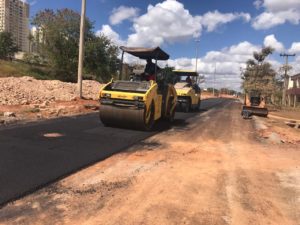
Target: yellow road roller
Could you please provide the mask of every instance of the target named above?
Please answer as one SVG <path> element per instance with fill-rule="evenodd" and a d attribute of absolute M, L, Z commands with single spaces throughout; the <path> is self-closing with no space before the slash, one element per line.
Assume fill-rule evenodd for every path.
<path fill-rule="evenodd" d="M 105 126 L 122 127 L 145 130 L 151 130 L 156 121 L 160 119 L 164 119 L 171 122 L 174 120 L 177 97 L 176 91 L 173 85 L 174 84 L 166 83 L 166 79 L 164 79 L 160 69 L 157 65 L 157 60 L 169 60 L 169 55 L 158 47 L 154 48 L 148 48 L 126 47 L 123 46 L 119 48 L 122 50 L 122 60 L 120 72 L 122 69 L 124 53 L 126 53 L 148 61 L 144 73 L 132 75 L 130 80 L 112 80 L 103 87 L 100 91 L 99 97 L 100 103 L 100 119 Z M 155 59 L 155 64 L 151 61 Z M 121 72 L 119 76 L 122 77 Z"/>
<path fill-rule="evenodd" d="M 177 93 L 178 98 L 177 99 L 177 110 L 183 111 L 185 112 L 189 112 L 192 110 L 199 110 L 201 102 L 201 90 L 197 83 L 198 77 L 199 77 L 198 73 L 194 71 L 180 70 L 173 70 L 173 72 L 177 77 L 177 81 L 179 81 L 175 84 L 175 88 Z"/>

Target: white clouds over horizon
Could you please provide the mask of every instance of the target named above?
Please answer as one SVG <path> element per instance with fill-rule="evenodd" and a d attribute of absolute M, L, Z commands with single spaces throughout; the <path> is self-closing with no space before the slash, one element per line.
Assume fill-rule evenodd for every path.
<path fill-rule="evenodd" d="M 253 21 L 252 25 L 254 29 L 258 30 L 267 29 L 280 25 L 284 24 L 288 22 L 292 24 L 297 25 L 300 23 L 300 1 L 298 0 L 283 0 L 285 1 L 279 0 L 255 0 L 254 5 L 258 8 L 259 8 L 263 7 L 265 11 L 256 17 Z"/>
<path fill-rule="evenodd" d="M 147 11 L 145 14 L 138 16 L 139 9 L 137 8 L 122 6 L 114 9 L 110 17 L 110 21 L 111 25 L 116 25 L 122 23 L 122 21 L 129 19 L 133 22 L 131 35 L 129 34 L 126 42 L 128 46 L 143 46 L 147 47 L 154 46 L 158 46 L 167 43 L 172 44 L 178 42 L 182 42 L 187 41 L 193 38 L 199 38 L 204 30 L 208 32 L 214 31 L 223 25 L 239 19 L 243 20 L 245 22 L 249 22 L 251 18 L 250 14 L 241 12 L 242 13 L 222 13 L 216 10 L 207 12 L 203 15 L 193 15 L 186 9 L 182 3 L 175 0 L 166 0 L 155 5 L 148 5 Z M 110 35 L 114 32 L 112 27 L 108 25 L 104 26 L 109 26 L 110 31 L 106 28 L 105 32 L 109 33 Z"/>
<path fill-rule="evenodd" d="M 193 14 L 185 7 L 183 3 L 175 0 L 165 0 L 154 5 L 148 5 L 146 12 L 140 15 L 140 11 L 136 8 L 121 6 L 113 10 L 110 19 L 110 24 L 103 25 L 98 34 L 101 33 L 111 38 L 113 42 L 119 45 L 151 47 L 165 45 L 174 45 L 175 43 L 186 42 L 196 38 L 200 38 L 204 32 L 210 33 L 216 31 L 221 27 L 229 23 L 236 21 L 247 23 L 250 22 L 254 29 L 248 28 L 255 32 L 266 32 L 264 31 L 254 31 L 268 29 L 278 25 L 287 23 L 296 24 L 300 24 L 300 0 L 256 0 L 254 3 L 255 7 L 262 10 L 261 14 L 252 19 L 250 14 L 246 12 L 239 12 L 223 13 L 217 10 L 212 10 L 202 14 L 197 15 Z M 235 81 L 236 88 L 240 80 L 240 68 L 245 66 L 246 61 L 252 57 L 253 52 L 258 51 L 264 46 L 270 46 L 275 49 L 275 53 L 268 60 L 277 71 L 281 64 L 278 54 L 284 51 L 292 53 L 300 53 L 300 41 L 292 43 L 291 46 L 286 46 L 275 36 L 279 34 L 277 32 L 273 34 L 264 34 L 260 44 L 257 44 L 257 40 L 249 38 L 237 41 L 221 49 L 209 48 L 213 51 L 208 51 L 204 56 L 198 59 L 198 66 L 199 72 L 207 75 L 210 80 L 217 64 L 217 73 L 227 82 Z M 170 59 L 167 65 L 176 67 L 176 69 L 195 69 L 196 59 L 191 57 L 181 57 L 176 59 Z M 113 27 L 123 22 L 125 20 L 130 20 L 132 24 L 129 35 L 123 38 L 114 30 L 120 27 Z M 296 61 L 292 63 L 294 70 L 299 72 L 300 68 L 300 56 Z M 128 62 L 134 59 L 127 57 Z M 255 45 L 249 40 L 255 40 Z"/>

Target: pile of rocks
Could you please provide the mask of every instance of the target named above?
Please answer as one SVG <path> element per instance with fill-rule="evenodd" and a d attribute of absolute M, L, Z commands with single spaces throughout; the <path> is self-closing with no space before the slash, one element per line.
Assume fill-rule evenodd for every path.
<path fill-rule="evenodd" d="M 57 80 L 37 80 L 31 77 L 8 77 L 4 78 L 0 78 L 0 105 L 17 105 L 40 104 L 47 104 L 56 101 L 71 101 L 76 99 L 77 95 L 77 85 L 73 83 L 62 82 Z M 88 99 L 97 100 L 99 91 L 101 85 L 98 81 L 83 80 L 83 96 Z"/>

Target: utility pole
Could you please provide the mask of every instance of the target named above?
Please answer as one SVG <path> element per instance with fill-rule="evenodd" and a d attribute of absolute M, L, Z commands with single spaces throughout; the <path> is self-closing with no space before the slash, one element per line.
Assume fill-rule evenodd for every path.
<path fill-rule="evenodd" d="M 292 54 L 282 53 L 284 54 L 280 54 L 280 56 L 285 58 L 285 62 L 284 71 L 285 69 L 284 80 L 283 88 L 282 99 L 282 105 L 286 106 L 286 93 L 288 86 L 289 77 L 287 73 L 289 68 L 288 67 L 288 58 L 290 57 L 294 57 L 295 55 L 296 54 Z"/>
<path fill-rule="evenodd" d="M 81 18 L 80 29 L 80 33 L 79 50 L 78 69 L 78 90 L 79 98 L 82 98 L 82 79 L 83 67 L 84 49 L 85 25 L 86 4 L 86 0 L 82 0 Z"/>
<path fill-rule="evenodd" d="M 215 96 L 215 82 L 216 68 L 216 63 L 215 61 L 215 65 L 213 79 L 213 96 Z"/>
<path fill-rule="evenodd" d="M 200 40 L 198 39 L 195 40 L 196 44 L 196 65 L 195 72 L 197 72 L 198 66 L 198 58 L 199 48 L 198 50 L 199 44 L 197 43 L 200 43 Z"/>

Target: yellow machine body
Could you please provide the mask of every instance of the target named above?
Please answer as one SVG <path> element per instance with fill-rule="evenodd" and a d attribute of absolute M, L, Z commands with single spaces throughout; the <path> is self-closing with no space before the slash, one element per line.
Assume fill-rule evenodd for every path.
<path fill-rule="evenodd" d="M 248 118 L 254 115 L 260 116 L 267 117 L 268 113 L 268 110 L 266 106 L 265 98 L 257 92 L 253 91 L 254 92 L 247 93 L 245 94 L 244 99 L 244 103 L 242 107 L 242 111 L 241 113 L 244 118 Z"/>
<path fill-rule="evenodd" d="M 201 91 L 199 87 L 196 83 L 197 78 L 199 74 L 193 71 L 175 70 L 173 71 L 180 79 L 183 77 L 187 77 L 189 76 L 194 78 L 194 79 L 191 84 L 185 81 L 180 81 L 175 84 L 175 88 L 178 96 L 177 101 L 177 109 L 180 110 L 187 112 L 191 111 L 193 109 L 199 109 L 201 102 Z"/>
<path fill-rule="evenodd" d="M 191 87 L 186 88 L 181 89 L 177 88 L 176 90 L 178 97 L 178 99 L 184 97 L 182 98 L 187 98 L 187 97 L 191 100 L 191 104 L 193 105 L 197 105 L 201 100 L 201 95 L 200 93 L 196 93 L 194 89 Z"/>
<path fill-rule="evenodd" d="M 169 120 L 173 120 L 175 112 L 177 97 L 176 91 L 172 85 L 165 85 L 162 91 L 155 81 L 142 81 L 138 82 L 124 81 L 111 81 L 102 88 L 99 95 L 100 103 L 100 120 L 106 125 L 110 126 L 127 127 L 146 130 L 150 130 L 156 121 L 162 118 Z"/>
<path fill-rule="evenodd" d="M 174 119 L 177 99 L 176 91 L 173 85 L 168 83 L 163 79 L 157 82 L 155 80 L 160 69 L 157 65 L 157 60 L 169 60 L 169 55 L 158 47 L 154 48 L 128 47 L 121 46 L 122 54 L 121 67 L 123 64 L 123 56 L 125 52 L 137 57 L 148 61 L 154 59 L 155 61 L 155 74 L 149 74 L 147 75 L 145 71 L 140 78 L 148 76 L 148 79 L 132 80 L 129 81 L 125 80 L 113 80 L 104 86 L 101 90 L 99 95 L 100 105 L 100 119 L 104 125 L 109 126 L 125 127 L 146 130 L 151 130 L 155 122 L 160 119 L 165 119 L 171 121 Z M 122 66 L 120 70 L 122 73 Z"/>

